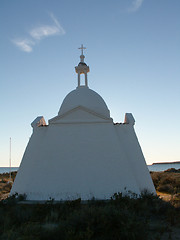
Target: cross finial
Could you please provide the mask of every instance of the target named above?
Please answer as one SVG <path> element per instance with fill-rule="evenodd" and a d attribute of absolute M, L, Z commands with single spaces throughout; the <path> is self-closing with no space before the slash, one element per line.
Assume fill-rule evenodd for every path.
<path fill-rule="evenodd" d="M 80 48 L 77 49 L 81 49 L 81 55 L 83 55 L 83 50 L 87 48 L 82 46 L 84 45 L 82 43 Z"/>

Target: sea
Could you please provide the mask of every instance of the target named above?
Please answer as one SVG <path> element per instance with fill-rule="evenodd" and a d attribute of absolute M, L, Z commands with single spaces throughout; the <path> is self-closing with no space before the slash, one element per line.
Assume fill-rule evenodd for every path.
<path fill-rule="evenodd" d="M 153 171 L 157 172 L 160 171 L 164 171 L 168 169 L 174 168 L 176 169 L 180 169 L 180 162 L 179 160 L 176 164 L 176 162 L 168 163 L 156 163 L 151 165 L 147 165 L 149 170 L 149 171 Z"/>
<path fill-rule="evenodd" d="M 156 171 L 156 172 L 160 171 L 164 171 L 171 168 L 180 169 L 180 162 L 177 163 L 175 162 L 171 163 L 158 163 L 150 165 L 147 165 L 147 166 L 150 172 L 151 171 Z M 8 167 L 0 167 L 0 174 L 8 172 L 8 173 L 10 172 L 10 168 Z M 18 171 L 18 167 L 11 167 L 11 171 Z"/>
<path fill-rule="evenodd" d="M 10 168 L 8 167 L 0 167 L 0 174 L 5 173 L 9 173 L 10 172 Z M 11 172 L 19 170 L 18 169 L 18 167 L 11 167 Z"/>

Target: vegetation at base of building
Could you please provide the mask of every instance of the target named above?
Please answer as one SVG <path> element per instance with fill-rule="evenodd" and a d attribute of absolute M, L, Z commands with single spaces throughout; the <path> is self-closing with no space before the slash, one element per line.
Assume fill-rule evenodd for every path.
<path fill-rule="evenodd" d="M 166 200 L 166 199 L 170 201 L 172 205 L 176 207 L 180 207 L 180 169 L 178 170 L 172 168 L 162 172 L 151 172 L 151 176 L 155 187 L 158 194 Z"/>
<path fill-rule="evenodd" d="M 132 198 L 128 196 L 124 196 L 120 193 L 115 193 L 109 201 L 99 201 L 94 199 L 84 202 L 79 199 L 73 201 L 57 202 L 51 199 L 43 204 L 31 204 L 24 203 L 25 196 L 19 195 L 14 195 L 0 201 L 0 240 L 49 240 L 91 240 L 121 240 L 168 239 L 179 239 L 180 233 L 180 200 L 173 198 L 178 194 L 180 173 L 172 170 L 170 171 L 156 173 L 152 171 L 151 175 L 154 183 L 157 189 L 168 182 L 173 188 L 173 192 L 166 191 L 165 193 L 171 195 L 171 199 L 167 202 L 162 199 L 147 192 L 143 192 L 140 198 Z M 0 185 L 2 190 L 7 194 L 7 189 L 11 187 L 8 182 L 8 174 L 0 174 Z"/>
<path fill-rule="evenodd" d="M 5 240 L 17 239 L 18 240 L 50 240 L 84 240 L 88 239 L 97 240 L 108 240 L 112 239 L 115 240 L 124 239 L 122 240 L 135 239 L 141 240 L 148 239 L 161 239 L 161 237 L 167 236 L 167 239 L 176 239 L 177 230 L 180 226 L 180 209 L 174 207 L 168 202 L 166 202 L 151 194 L 143 193 L 140 198 L 134 199 L 127 196 L 123 197 L 121 193 L 115 193 L 109 201 L 100 201 L 93 199 L 85 203 L 80 201 L 81 199 L 59 203 L 54 202 L 52 199 L 44 204 L 25 204 L 17 199 L 21 199 L 21 196 L 13 196 L 1 201 L 0 204 L 0 239 Z"/>

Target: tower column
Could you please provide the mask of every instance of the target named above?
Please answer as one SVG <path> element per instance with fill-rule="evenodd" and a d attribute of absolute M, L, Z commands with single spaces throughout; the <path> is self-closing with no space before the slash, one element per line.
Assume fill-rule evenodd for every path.
<path fill-rule="evenodd" d="M 85 71 L 84 75 L 85 73 L 85 86 L 88 86 L 87 76 L 87 72 Z"/>
<path fill-rule="evenodd" d="M 78 70 L 78 87 L 80 87 L 80 72 Z"/>

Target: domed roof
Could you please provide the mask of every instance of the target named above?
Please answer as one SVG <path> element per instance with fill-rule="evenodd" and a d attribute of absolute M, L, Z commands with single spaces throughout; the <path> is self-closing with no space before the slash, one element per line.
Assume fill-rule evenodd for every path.
<path fill-rule="evenodd" d="M 108 118 L 110 117 L 110 113 L 105 102 L 101 96 L 94 91 L 85 86 L 82 86 L 78 87 L 69 93 L 65 98 L 60 108 L 58 115 L 61 115 L 79 106 L 85 107 L 91 111 L 96 112 L 96 113 Z"/>

